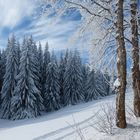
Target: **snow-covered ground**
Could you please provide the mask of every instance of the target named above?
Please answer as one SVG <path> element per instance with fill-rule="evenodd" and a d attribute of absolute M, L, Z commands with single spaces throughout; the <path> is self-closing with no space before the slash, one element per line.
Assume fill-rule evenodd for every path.
<path fill-rule="evenodd" d="M 108 135 L 104 133 L 98 132 L 95 128 L 91 127 L 91 123 L 94 123 L 95 119 L 95 114 L 101 109 L 101 105 L 110 104 L 115 104 L 115 95 L 113 95 L 105 98 L 87 103 L 67 107 L 60 110 L 56 112 L 49 113 L 37 118 L 33 119 L 17 121 L 14 121 L 0 120 L 0 140 L 139 140 L 140 138 L 140 121 L 136 119 L 133 117 L 128 120 L 129 121 L 128 128 L 124 130 L 118 129 L 116 127 L 115 134 L 113 135 Z M 131 92 L 127 93 L 127 104 L 131 103 L 133 97 Z"/>

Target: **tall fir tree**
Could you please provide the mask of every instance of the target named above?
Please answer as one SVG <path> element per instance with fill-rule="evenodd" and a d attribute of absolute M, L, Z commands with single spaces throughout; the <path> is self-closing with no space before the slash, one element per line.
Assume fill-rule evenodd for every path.
<path fill-rule="evenodd" d="M 38 51 L 37 46 L 35 42 L 32 37 L 33 36 L 31 36 L 28 41 L 30 46 L 31 46 L 32 56 L 32 57 L 34 61 L 34 67 L 35 65 L 34 70 L 34 75 L 36 75 L 34 78 L 36 87 L 38 88 L 38 91 L 39 89 L 41 93 L 41 87 L 40 78 L 39 67 L 40 67 L 38 55 Z"/>
<path fill-rule="evenodd" d="M 44 100 L 44 95 L 42 91 L 43 85 L 43 52 L 42 47 L 40 42 L 39 41 L 38 54 L 37 58 L 38 60 L 38 73 L 39 81 L 38 86 L 41 92 L 41 95 Z M 40 109 L 42 110 L 42 111 L 46 109 L 44 107 Z"/>
<path fill-rule="evenodd" d="M 107 71 L 107 69 L 103 74 L 103 81 L 102 79 L 103 83 L 103 87 L 107 97 L 108 94 L 109 95 L 111 90 L 110 89 L 110 77 Z"/>
<path fill-rule="evenodd" d="M 86 88 L 87 84 L 86 86 L 87 83 L 89 71 L 89 67 L 84 64 L 83 66 L 82 64 L 82 69 L 83 77 L 83 81 L 82 79 L 83 83 L 82 82 L 83 86 L 83 90 L 84 96 L 85 98 L 87 90 Z"/>
<path fill-rule="evenodd" d="M 22 47 L 21 56 L 20 60 L 19 73 L 16 78 L 17 80 L 17 85 L 14 91 L 14 94 L 12 98 L 11 107 L 12 120 L 22 119 L 29 118 L 38 117 L 36 116 L 40 115 L 40 109 L 42 105 L 43 100 L 41 96 L 41 94 L 37 87 L 35 83 L 37 78 L 36 73 L 37 69 L 36 68 L 36 64 L 34 58 L 33 50 L 32 41 L 31 39 L 24 39 L 24 42 Z"/>
<path fill-rule="evenodd" d="M 107 93 L 105 85 L 106 86 L 108 86 L 104 84 L 107 82 L 102 72 L 98 70 L 97 70 L 95 74 L 95 77 L 96 87 L 101 97 L 103 97 L 107 95 L 108 93 L 109 95 L 109 92 Z"/>
<path fill-rule="evenodd" d="M 62 53 L 61 52 L 59 67 L 59 75 L 60 89 L 60 93 L 61 103 L 64 104 L 64 74 L 66 70 L 67 63 L 68 59 L 68 49 L 65 53 L 65 55 Z"/>
<path fill-rule="evenodd" d="M 45 88 L 45 92 L 44 97 L 45 95 L 44 102 L 46 108 L 46 111 L 52 111 L 60 109 L 61 105 L 60 98 L 60 90 L 59 75 L 58 67 L 56 61 L 55 55 L 53 54 L 52 53 L 51 61 L 48 65 L 46 73 L 46 79 Z"/>
<path fill-rule="evenodd" d="M 59 67 L 59 75 L 60 89 L 60 97 L 62 105 L 64 102 L 63 98 L 64 96 L 64 92 L 63 94 L 64 88 L 63 90 L 64 86 L 64 75 L 65 71 L 64 58 L 63 54 L 61 53 Z"/>
<path fill-rule="evenodd" d="M 37 88 L 40 92 L 42 99 L 44 99 L 42 95 L 42 83 L 40 83 L 40 63 L 39 59 L 40 59 L 38 56 L 38 52 L 39 54 L 37 47 L 37 46 L 34 40 L 33 39 L 32 35 L 29 39 L 30 44 L 32 51 L 32 55 L 34 62 L 35 67 L 34 71 L 34 75 L 36 75 L 36 77 L 34 77 L 35 83 L 35 84 Z M 40 110 L 44 110 L 44 106 L 42 104 L 40 107 Z"/>
<path fill-rule="evenodd" d="M 97 99 L 100 97 L 100 94 L 96 86 L 95 78 L 95 74 L 94 70 L 90 70 L 92 71 L 89 73 L 86 85 L 86 89 L 85 100 L 86 102 Z"/>
<path fill-rule="evenodd" d="M 4 76 L 4 80 L 1 93 L 2 93 L 2 98 L 1 96 L 2 101 L 1 106 L 1 118 L 7 119 L 11 118 L 11 98 L 13 97 L 13 93 L 16 85 L 17 83 L 16 78 L 18 71 L 18 66 L 19 62 L 18 57 L 18 51 L 16 41 L 14 35 L 12 36 L 10 41 L 8 41 L 7 57 L 6 66 L 6 71 Z"/>
<path fill-rule="evenodd" d="M 110 91 L 109 82 L 110 82 L 110 78 L 108 74 L 108 73 L 105 72 L 104 75 L 102 72 L 98 71 L 94 72 L 94 70 L 93 70 L 89 73 L 86 86 L 87 93 L 86 91 L 85 101 L 87 101 L 85 102 L 96 99 L 109 95 Z"/>
<path fill-rule="evenodd" d="M 39 68 L 39 82 L 41 87 L 39 88 L 42 89 L 43 75 L 43 52 L 41 43 L 39 42 L 38 54 Z"/>
<path fill-rule="evenodd" d="M 64 80 L 64 104 L 67 105 L 74 105 L 78 103 L 79 102 L 84 100 L 83 87 L 82 83 L 83 78 L 81 62 L 79 54 L 76 50 L 74 53 L 75 54 L 69 53 L 69 58 L 66 69 L 64 76 L 65 77 Z"/>
<path fill-rule="evenodd" d="M 42 86 L 42 92 L 44 95 L 45 90 L 46 76 L 46 71 L 48 67 L 48 65 L 50 62 L 50 55 L 48 42 L 47 41 L 45 48 L 43 58 L 43 73 Z"/>

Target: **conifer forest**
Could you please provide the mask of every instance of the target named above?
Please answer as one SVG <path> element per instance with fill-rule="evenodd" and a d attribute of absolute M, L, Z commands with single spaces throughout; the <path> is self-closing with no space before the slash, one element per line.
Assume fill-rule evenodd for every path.
<path fill-rule="evenodd" d="M 22 0 L 0 0 L 0 92 L 0 140 L 140 140 L 140 0 Z"/>

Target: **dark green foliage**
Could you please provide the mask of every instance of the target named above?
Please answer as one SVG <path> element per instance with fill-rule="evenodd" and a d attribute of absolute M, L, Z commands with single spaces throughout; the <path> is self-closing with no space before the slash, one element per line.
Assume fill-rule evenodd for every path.
<path fill-rule="evenodd" d="M 14 91 L 14 94 L 11 100 L 11 111 L 12 117 L 10 118 L 14 120 L 21 119 L 36 117 L 39 115 L 40 115 L 40 108 L 42 108 L 43 104 L 43 100 L 40 92 L 36 85 L 36 83 L 38 79 L 37 70 L 38 70 L 37 68 L 35 56 L 35 50 L 34 52 L 32 47 L 34 46 L 34 45 L 31 39 L 25 39 L 22 48 L 21 56 L 20 60 L 19 73 L 16 78 L 17 82 L 17 85 Z"/>
<path fill-rule="evenodd" d="M 84 100 L 83 85 L 82 86 L 83 80 L 83 76 L 81 64 L 81 60 L 78 52 L 76 50 L 73 55 L 71 52 L 69 55 L 69 57 L 65 73 L 64 78 L 65 76 L 64 83 L 64 104 L 67 105 L 74 105 Z"/>
<path fill-rule="evenodd" d="M 43 93 L 45 93 L 44 96 L 44 102 L 46 110 L 47 111 L 52 111 L 60 109 L 61 105 L 60 98 L 60 90 L 59 75 L 58 67 L 56 61 L 54 54 L 53 53 L 51 60 L 51 61 L 48 65 L 47 71 L 46 74 L 45 92 Z"/>

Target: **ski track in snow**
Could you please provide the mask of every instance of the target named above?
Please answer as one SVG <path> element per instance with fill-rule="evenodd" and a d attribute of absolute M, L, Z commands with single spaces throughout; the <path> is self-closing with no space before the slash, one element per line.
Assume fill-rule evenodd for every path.
<path fill-rule="evenodd" d="M 95 100 L 91 102 L 76 105 L 63 108 L 58 111 L 49 113 L 45 113 L 41 116 L 37 118 L 25 120 L 14 121 L 4 120 L 0 120 L 0 140 L 80 140 L 76 127 L 80 129 L 87 140 L 113 140 L 118 139 L 125 140 L 128 136 L 127 134 L 123 135 L 124 130 L 119 132 L 116 136 L 112 136 L 110 137 L 105 134 L 99 132 L 90 126 L 90 121 L 93 121 L 96 114 L 100 109 L 101 105 L 103 105 L 107 103 L 115 104 L 115 95 L 112 95 L 99 100 Z M 129 101 L 132 101 L 132 94 L 127 94 L 127 103 L 129 103 Z M 125 130 L 129 132 L 129 129 L 131 129 L 134 127 L 130 124 L 127 129 Z"/>

